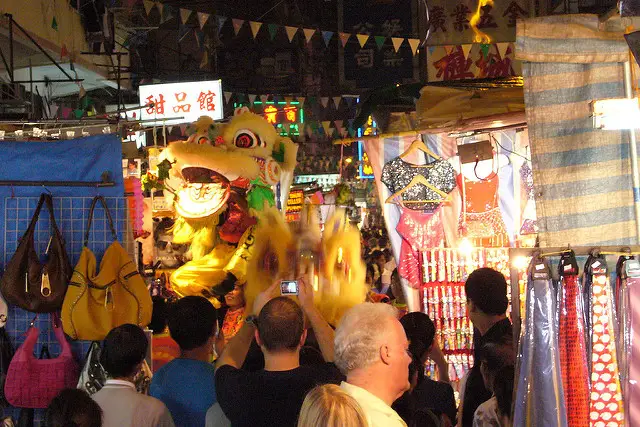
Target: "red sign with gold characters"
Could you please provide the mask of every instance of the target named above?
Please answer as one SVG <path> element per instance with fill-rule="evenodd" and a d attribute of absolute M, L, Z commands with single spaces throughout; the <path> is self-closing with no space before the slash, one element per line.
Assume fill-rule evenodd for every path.
<path fill-rule="evenodd" d="M 216 120 L 221 120 L 223 116 L 223 94 L 220 80 L 210 81 L 178 83 L 151 85 L 144 85 L 139 87 L 140 105 L 144 106 L 141 110 L 140 116 L 142 120 L 152 120 L 146 124 L 173 124 L 194 122 L 201 116 L 206 115 Z"/>
<path fill-rule="evenodd" d="M 301 214 L 302 209 L 304 204 L 304 194 L 303 190 L 291 190 L 289 195 L 285 212 L 285 219 L 288 223 L 292 222 L 296 222 L 300 220 Z"/>
<path fill-rule="evenodd" d="M 515 60 L 515 50 L 514 43 L 503 43 L 485 44 L 480 43 L 476 44 L 445 46 L 428 46 L 428 81 L 444 81 L 470 79 L 497 78 L 521 75 L 522 66 L 520 61 Z"/>

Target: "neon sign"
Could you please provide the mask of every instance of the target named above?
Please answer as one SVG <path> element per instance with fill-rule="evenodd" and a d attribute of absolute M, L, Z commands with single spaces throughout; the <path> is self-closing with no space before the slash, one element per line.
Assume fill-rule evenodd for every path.
<path fill-rule="evenodd" d="M 362 179 L 373 179 L 374 177 L 373 169 L 371 165 L 370 161 L 364 147 L 363 141 L 358 141 L 359 176 Z M 370 115 L 364 128 L 365 129 L 358 129 L 358 137 L 374 135 L 377 127 L 376 123 Z"/>
<path fill-rule="evenodd" d="M 304 110 L 300 105 L 300 101 L 294 101 L 289 103 L 281 101 L 277 102 L 270 101 L 264 102 L 256 101 L 250 109 L 257 114 L 261 114 L 269 123 L 273 125 L 281 136 L 300 136 L 300 131 L 304 122 Z M 235 103 L 234 109 L 244 105 Z"/>

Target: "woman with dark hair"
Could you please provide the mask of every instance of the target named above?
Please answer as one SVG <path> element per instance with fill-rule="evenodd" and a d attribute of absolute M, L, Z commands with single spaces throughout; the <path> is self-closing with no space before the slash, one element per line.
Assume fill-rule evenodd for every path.
<path fill-rule="evenodd" d="M 85 391 L 78 389 L 65 389 L 58 394 L 51 402 L 46 410 L 45 419 L 45 425 L 48 427 L 102 427 L 102 411 L 100 407 Z"/>
<path fill-rule="evenodd" d="M 490 343 L 483 346 L 480 361 L 480 370 L 486 387 L 492 394 L 491 398 L 479 406 L 475 412 L 473 422 L 473 427 L 511 427 L 511 419 L 514 383 L 514 374 L 515 352 L 511 343 Z"/>

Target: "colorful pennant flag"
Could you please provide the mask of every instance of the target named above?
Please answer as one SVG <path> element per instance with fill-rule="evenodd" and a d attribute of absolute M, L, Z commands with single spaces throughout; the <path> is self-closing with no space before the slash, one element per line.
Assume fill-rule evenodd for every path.
<path fill-rule="evenodd" d="M 394 49 L 396 53 L 398 52 L 404 40 L 403 38 L 393 37 L 392 36 L 392 41 Z"/>
<path fill-rule="evenodd" d="M 196 42 L 200 50 L 203 50 L 205 46 L 204 40 L 205 38 L 205 34 L 201 30 L 195 29 L 194 28 L 194 33 L 196 40 Z"/>
<path fill-rule="evenodd" d="M 289 41 L 292 42 L 292 41 L 299 29 L 298 27 L 285 26 L 285 28 Z"/>
<path fill-rule="evenodd" d="M 451 55 L 454 49 L 454 46 L 450 45 L 445 45 L 444 48 L 447 55 Z"/>
<path fill-rule="evenodd" d="M 155 5 L 158 10 L 160 14 L 161 18 L 162 19 L 164 8 L 164 4 L 159 2 L 155 2 Z"/>
<path fill-rule="evenodd" d="M 188 9 L 180 8 L 180 14 L 181 20 L 183 24 L 187 24 L 186 23 L 190 17 L 193 11 Z"/>
<path fill-rule="evenodd" d="M 297 97 L 297 99 L 300 104 L 299 104 L 301 108 L 304 108 L 305 103 L 306 99 L 306 97 L 299 97 L 301 96 Z"/>
<path fill-rule="evenodd" d="M 218 31 L 219 34 L 220 32 L 227 20 L 227 17 L 223 16 L 217 16 L 216 19 Z"/>
<path fill-rule="evenodd" d="M 497 43 L 497 49 L 501 59 L 505 59 L 506 55 L 507 55 L 507 51 L 509 47 L 509 43 Z"/>
<path fill-rule="evenodd" d="M 378 48 L 379 51 L 384 45 L 386 41 L 386 37 L 384 36 L 375 36 L 375 41 Z"/>
<path fill-rule="evenodd" d="M 164 6 L 162 10 L 161 21 L 161 23 L 167 22 L 167 21 L 171 20 L 173 16 L 171 12 L 171 7 L 168 6 Z"/>
<path fill-rule="evenodd" d="M 205 49 L 199 68 L 202 69 L 208 65 L 209 63 L 209 56 L 207 51 Z"/>
<path fill-rule="evenodd" d="M 268 97 L 270 96 L 266 95 L 262 94 L 264 95 L 260 95 L 260 99 L 262 103 L 263 104 L 264 104 L 268 101 Z"/>
<path fill-rule="evenodd" d="M 351 36 L 351 34 L 349 33 L 345 33 L 341 32 L 339 36 L 342 44 L 343 49 L 350 38 Z"/>
<path fill-rule="evenodd" d="M 305 37 L 307 43 L 309 43 L 311 40 L 316 31 L 316 29 L 309 29 L 305 28 L 303 30 Z"/>
<path fill-rule="evenodd" d="M 239 32 L 244 24 L 245 21 L 240 19 L 232 19 L 235 35 L 237 36 Z"/>
<path fill-rule="evenodd" d="M 338 109 L 341 102 L 342 98 L 341 96 L 335 96 L 337 97 L 333 97 L 332 99 L 336 109 Z"/>
<path fill-rule="evenodd" d="M 327 48 L 328 48 L 330 40 L 333 38 L 334 32 L 332 31 L 322 31 L 322 33 L 323 39 Z"/>
<path fill-rule="evenodd" d="M 225 102 L 228 104 L 233 94 L 234 93 L 230 92 L 225 91 L 224 94 Z"/>
<path fill-rule="evenodd" d="M 320 100 L 322 106 L 326 109 L 328 107 L 329 97 L 321 97 Z"/>
<path fill-rule="evenodd" d="M 343 120 L 335 120 L 334 123 L 334 127 L 335 125 L 336 129 L 341 130 L 343 125 Z"/>
<path fill-rule="evenodd" d="M 322 121 L 322 123 L 321 123 L 326 135 L 329 135 L 330 125 L 331 127 L 331 122 L 329 121 Z"/>
<path fill-rule="evenodd" d="M 420 40 L 418 39 L 414 39 L 411 38 L 407 39 L 412 50 L 413 55 L 415 56 L 417 52 L 419 46 Z"/>
<path fill-rule="evenodd" d="M 200 29 L 203 29 L 204 25 L 205 25 L 209 18 L 210 14 L 202 12 L 197 12 L 197 18 L 199 23 Z"/>
<path fill-rule="evenodd" d="M 278 25 L 274 24 L 268 24 L 268 30 L 270 35 L 270 39 L 273 40 L 277 34 L 278 29 Z"/>
<path fill-rule="evenodd" d="M 481 44 L 480 49 L 484 57 L 486 58 L 488 55 L 489 50 L 490 46 L 489 44 Z"/>
<path fill-rule="evenodd" d="M 254 40 L 256 38 L 262 26 L 262 22 L 250 21 L 249 23 L 253 36 Z"/>
<path fill-rule="evenodd" d="M 257 95 L 253 94 L 248 94 L 249 103 L 253 105 L 255 102 Z"/>
<path fill-rule="evenodd" d="M 474 44 L 463 44 L 462 46 L 462 50 L 464 54 L 464 57 L 465 59 L 469 57 L 470 51 L 473 45 Z"/>
<path fill-rule="evenodd" d="M 52 20 L 52 22 L 51 27 L 55 30 L 57 31 L 58 29 L 58 25 L 55 15 Z"/>
<path fill-rule="evenodd" d="M 362 49 L 364 47 L 369 39 L 370 36 L 366 34 L 357 34 L 357 38 Z"/>
<path fill-rule="evenodd" d="M 149 0 L 143 0 L 143 3 L 146 14 L 149 15 L 151 11 L 156 5 L 153 1 Z"/>

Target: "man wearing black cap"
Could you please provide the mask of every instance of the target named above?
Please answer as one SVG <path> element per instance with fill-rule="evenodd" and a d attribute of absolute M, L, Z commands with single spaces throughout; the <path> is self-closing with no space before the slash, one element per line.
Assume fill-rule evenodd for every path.
<path fill-rule="evenodd" d="M 462 405 L 462 427 L 469 427 L 473 425 L 474 414 L 479 405 L 491 398 L 491 394 L 485 387 L 480 369 L 480 352 L 486 343 L 513 344 L 512 324 L 506 316 L 506 311 L 508 306 L 507 291 L 507 284 L 503 274 L 490 268 L 480 268 L 470 274 L 465 284 L 465 288 L 467 299 L 467 307 L 470 318 L 474 326 L 474 365 L 469 373 L 464 390 Z"/>

